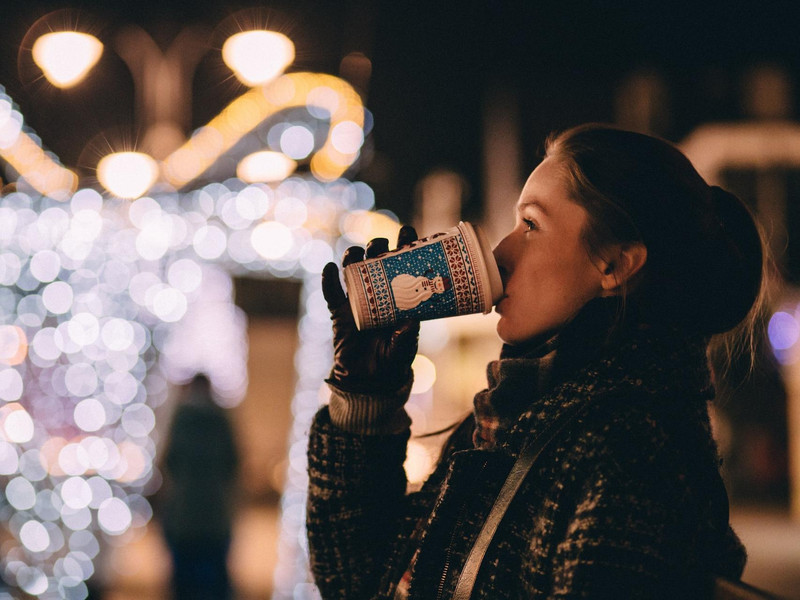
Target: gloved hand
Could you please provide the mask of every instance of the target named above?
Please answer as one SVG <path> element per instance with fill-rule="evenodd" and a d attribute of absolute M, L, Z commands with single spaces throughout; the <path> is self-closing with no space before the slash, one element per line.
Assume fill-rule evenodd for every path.
<path fill-rule="evenodd" d="M 339 271 L 335 263 L 328 263 L 322 271 L 322 290 L 331 314 L 333 324 L 334 362 L 328 381 L 345 391 L 359 393 L 390 393 L 398 391 L 409 379 L 411 366 L 417 351 L 419 327 L 419 321 L 407 321 L 391 327 L 359 331 L 356 326 L 349 303 L 340 283 Z M 387 238 L 375 238 L 369 242 L 366 248 L 366 258 L 373 258 L 389 250 Z M 352 246 L 343 254 L 343 267 L 365 259 L 365 251 L 362 247 Z M 416 230 L 410 226 L 403 226 L 398 235 L 398 248 L 409 244 L 417 239 Z"/>

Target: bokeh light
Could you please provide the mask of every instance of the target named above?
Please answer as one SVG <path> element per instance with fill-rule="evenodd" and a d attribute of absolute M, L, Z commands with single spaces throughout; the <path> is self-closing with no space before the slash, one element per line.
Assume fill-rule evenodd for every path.
<path fill-rule="evenodd" d="M 158 166 L 154 159 L 147 154 L 136 152 L 119 152 L 103 156 L 97 166 L 97 178 L 106 189 L 119 198 L 130 199 L 138 198 L 148 191 L 158 178 L 159 171 Z"/>
<path fill-rule="evenodd" d="M 237 167 L 237 176 L 248 183 L 280 181 L 291 175 L 297 167 L 297 163 L 283 153 L 270 151 L 260 151 L 251 154 L 242 159 Z"/>
<path fill-rule="evenodd" d="M 302 160 L 311 155 L 310 171 L 266 183 L 235 178 L 178 194 L 139 181 L 140 188 L 104 198 L 94 189 L 75 190 L 75 176 L 46 154 L 24 128 L 22 116 L 0 88 L 0 156 L 22 174 L 16 189 L 0 198 L 0 489 L 6 494 L 6 579 L 31 595 L 69 590 L 69 598 L 86 598 L 85 582 L 94 572 L 93 562 L 106 544 L 147 523 L 153 513 L 145 499 L 160 479 L 156 468 L 157 411 L 170 397 L 170 386 L 184 382 L 199 370 L 208 373 L 223 405 L 232 407 L 242 400 L 247 384 L 246 316 L 233 302 L 232 276 L 291 277 L 303 281 L 292 430 L 275 590 L 278 597 L 291 597 L 306 572 L 302 515 L 306 485 L 305 438 L 331 358 L 329 316 L 319 286 L 319 270 L 346 246 L 382 233 L 391 239 L 400 227 L 391 214 L 371 213 L 375 195 L 368 185 L 339 178 L 356 158 L 363 138 L 364 109 L 356 92 L 341 79 L 324 75 L 293 72 L 243 96 L 229 111 L 200 131 L 163 166 L 188 183 L 257 124 L 287 107 L 306 107 L 312 117 L 346 124 L 337 131 L 336 148 L 330 139 L 317 148 L 307 124 L 291 123 L 282 129 L 287 150 Z"/>
<path fill-rule="evenodd" d="M 433 386 L 436 380 L 436 369 L 434 363 L 427 357 L 422 354 L 417 354 L 412 364 L 412 368 L 414 375 L 414 381 L 411 392 L 413 394 L 422 394 L 430 390 Z"/>
<path fill-rule="evenodd" d="M 774 349 L 779 350 L 785 350 L 792 347 L 800 338 L 800 325 L 791 313 L 780 311 L 774 314 L 771 318 L 768 325 L 768 337 Z"/>
<path fill-rule="evenodd" d="M 263 30 L 252 30 L 237 33 L 228 38 L 224 43 L 222 49 L 222 57 L 224 62 L 235 74 L 239 80 L 249 86 L 263 85 L 281 74 L 293 61 L 295 56 L 294 45 L 288 37 L 278 32 Z"/>
<path fill-rule="evenodd" d="M 50 83 L 61 88 L 71 87 L 81 81 L 101 57 L 103 50 L 103 44 L 94 36 L 84 33 L 72 31 L 60 31 L 45 34 L 36 39 L 32 48 L 32 54 L 34 60 Z"/>

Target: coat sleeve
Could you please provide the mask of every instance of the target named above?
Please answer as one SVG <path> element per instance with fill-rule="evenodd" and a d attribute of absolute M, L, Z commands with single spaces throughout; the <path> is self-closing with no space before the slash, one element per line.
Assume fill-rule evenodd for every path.
<path fill-rule="evenodd" d="M 315 417 L 310 433 L 308 453 L 309 483 L 307 526 L 311 569 L 320 592 L 325 599 L 346 598 L 371 598 L 376 594 L 399 530 L 405 506 L 406 476 L 403 468 L 409 431 L 396 434 L 370 435 L 347 432 L 332 424 L 326 406 Z"/>

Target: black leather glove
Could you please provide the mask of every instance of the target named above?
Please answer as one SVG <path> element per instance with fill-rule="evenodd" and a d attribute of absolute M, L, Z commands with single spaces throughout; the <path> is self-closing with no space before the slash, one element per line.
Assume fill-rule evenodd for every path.
<path fill-rule="evenodd" d="M 419 321 L 406 321 L 390 327 L 359 331 L 356 326 L 348 300 L 341 286 L 338 267 L 333 263 L 328 263 L 322 271 L 322 290 L 331 314 L 333 324 L 334 364 L 328 381 L 345 391 L 359 393 L 390 393 L 398 391 L 410 378 L 411 365 L 417 352 L 419 327 Z M 388 251 L 388 239 L 376 238 L 369 242 L 366 248 L 366 258 L 372 258 Z M 365 259 L 365 251 L 362 247 L 352 246 L 344 253 L 343 267 Z M 410 226 L 403 226 L 398 235 L 398 248 L 409 244 L 417 239 L 416 231 Z"/>

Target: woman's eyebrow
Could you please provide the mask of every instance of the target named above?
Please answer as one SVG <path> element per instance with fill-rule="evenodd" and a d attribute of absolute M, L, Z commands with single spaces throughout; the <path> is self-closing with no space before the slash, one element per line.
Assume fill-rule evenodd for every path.
<path fill-rule="evenodd" d="M 517 206 L 518 213 L 521 212 L 527 208 L 532 207 L 538 210 L 546 216 L 549 216 L 549 213 L 545 206 L 536 200 L 524 200 L 519 202 Z"/>

